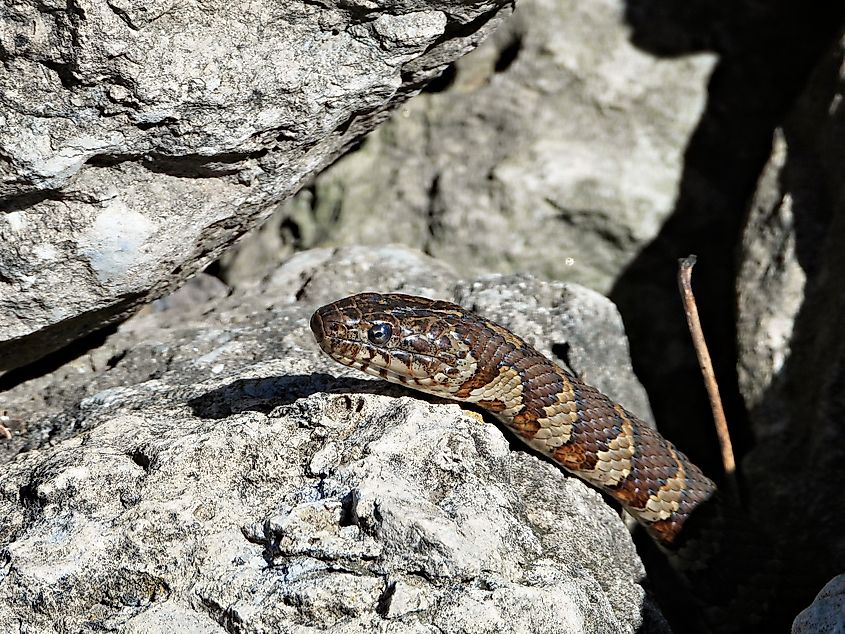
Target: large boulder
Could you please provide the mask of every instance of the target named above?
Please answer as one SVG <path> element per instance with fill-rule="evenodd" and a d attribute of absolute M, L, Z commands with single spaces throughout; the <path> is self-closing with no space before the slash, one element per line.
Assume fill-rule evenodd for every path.
<path fill-rule="evenodd" d="M 232 283 L 255 274 L 256 259 L 271 269 L 295 248 L 337 244 L 381 244 L 400 241 L 471 273 L 529 271 L 548 278 L 574 281 L 605 293 L 674 210 L 684 163 L 684 151 L 706 104 L 708 79 L 717 59 L 707 52 L 663 59 L 635 45 L 623 0 L 520 0 L 514 15 L 475 51 L 459 60 L 450 72 L 400 109 L 355 151 L 345 156 L 288 203 L 255 235 L 225 255 L 223 270 Z"/>
<path fill-rule="evenodd" d="M 623 522 L 596 491 L 533 455 L 512 447 L 502 430 L 459 406 L 383 383 L 334 363 L 320 352 L 306 324 L 315 306 L 361 290 L 404 291 L 460 300 L 513 327 L 550 354 L 564 349 L 566 363 L 620 400 L 648 415 L 644 393 L 631 372 L 621 321 L 612 304 L 594 292 L 572 285 L 543 283 L 527 276 L 458 282 L 454 273 L 425 256 L 401 248 L 317 250 L 301 253 L 258 286 L 228 294 L 216 284 L 191 285 L 129 320 L 100 347 L 74 362 L 7 392 L 12 409 L 30 422 L 38 409 L 55 413 L 21 432 L 30 436 L 29 450 L 5 464 L 0 493 L 0 623 L 25 623 L 41 632 L 113 629 L 130 632 L 162 631 L 395 632 L 668 632 L 643 589 L 644 570 Z"/>
<path fill-rule="evenodd" d="M 447 64 L 476 45 L 510 9 L 510 2 L 408 1 L 373 8 L 372 3 L 259 1 L 251 3 L 96 2 L 81 0 L 66 7 L 27 0 L 0 8 L 0 212 L 0 371 L 25 364 L 93 330 L 122 319 L 138 307 L 167 293 L 214 259 L 240 235 L 266 218 L 275 206 L 386 118 L 390 110 L 442 71 Z"/>

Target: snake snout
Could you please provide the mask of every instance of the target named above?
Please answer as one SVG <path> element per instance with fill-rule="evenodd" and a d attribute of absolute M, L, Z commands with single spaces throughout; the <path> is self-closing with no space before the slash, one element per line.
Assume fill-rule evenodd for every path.
<path fill-rule="evenodd" d="M 321 343 L 325 337 L 325 333 L 323 320 L 320 314 L 320 310 L 316 310 L 312 316 L 309 323 L 311 329 L 318 343 Z"/>
<path fill-rule="evenodd" d="M 310 320 L 309 325 L 318 344 L 323 350 L 333 356 L 333 350 L 348 338 L 349 327 L 347 321 L 347 317 L 330 304 L 316 309 Z"/>

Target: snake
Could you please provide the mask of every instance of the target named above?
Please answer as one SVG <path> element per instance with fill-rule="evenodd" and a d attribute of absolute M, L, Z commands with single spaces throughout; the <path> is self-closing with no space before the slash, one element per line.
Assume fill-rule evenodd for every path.
<path fill-rule="evenodd" d="M 455 303 L 404 294 L 358 293 L 318 308 L 310 318 L 310 327 L 321 350 L 337 362 L 375 376 L 435 396 L 474 404 L 493 415 L 531 448 L 614 499 L 645 528 L 658 544 L 670 546 L 677 542 L 692 514 L 716 493 L 716 485 L 676 447 L 637 416 L 556 363 L 508 329 Z"/>

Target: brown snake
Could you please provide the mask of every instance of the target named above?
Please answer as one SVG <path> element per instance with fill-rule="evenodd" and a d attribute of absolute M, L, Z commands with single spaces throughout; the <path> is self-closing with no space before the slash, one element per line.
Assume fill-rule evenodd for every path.
<path fill-rule="evenodd" d="M 615 499 L 662 544 L 673 545 L 693 511 L 715 493 L 716 485 L 669 442 L 640 419 L 553 362 L 508 330 L 453 303 L 400 294 L 365 293 L 349 297 L 317 309 L 309 324 L 322 350 L 339 363 L 427 393 L 475 404 L 492 413 L 528 445 Z"/>

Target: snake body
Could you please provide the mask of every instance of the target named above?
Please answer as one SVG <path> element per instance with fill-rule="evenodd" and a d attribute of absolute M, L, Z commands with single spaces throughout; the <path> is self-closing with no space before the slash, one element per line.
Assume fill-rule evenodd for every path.
<path fill-rule="evenodd" d="M 549 457 L 552 461 L 616 499 L 662 545 L 674 544 L 692 513 L 715 493 L 716 487 L 686 456 L 639 418 L 552 361 L 507 329 L 454 303 L 407 295 L 366 293 L 348 297 L 317 309 L 309 324 L 322 350 L 337 361 L 370 374 L 434 395 L 476 404 L 493 414 L 529 446 Z"/>

